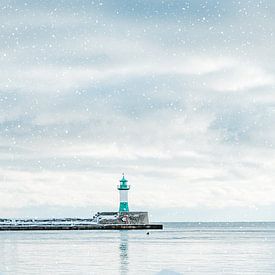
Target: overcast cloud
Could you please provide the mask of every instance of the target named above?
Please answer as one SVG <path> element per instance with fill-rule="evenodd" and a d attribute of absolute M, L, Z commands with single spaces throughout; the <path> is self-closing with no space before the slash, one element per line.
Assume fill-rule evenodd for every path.
<path fill-rule="evenodd" d="M 114 210 L 118 208 L 118 196 L 116 187 L 123 171 L 131 184 L 130 210 L 149 210 L 153 220 L 273 220 L 275 212 L 275 154 L 274 150 L 275 130 L 275 53 L 274 48 L 275 4 L 271 1 L 135 1 L 1 1 L 0 9 L 0 215 L 7 217 L 30 216 L 86 216 L 101 210 Z"/>

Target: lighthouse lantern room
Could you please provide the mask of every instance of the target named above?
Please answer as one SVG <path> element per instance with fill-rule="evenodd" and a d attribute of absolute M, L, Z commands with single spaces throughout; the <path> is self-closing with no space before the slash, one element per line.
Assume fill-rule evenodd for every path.
<path fill-rule="evenodd" d="M 120 181 L 120 185 L 117 186 L 118 191 L 119 189 L 120 199 L 119 212 L 129 212 L 128 199 L 128 190 L 130 189 L 130 185 L 127 185 L 127 181 L 124 176 L 124 172 L 121 180 Z"/>

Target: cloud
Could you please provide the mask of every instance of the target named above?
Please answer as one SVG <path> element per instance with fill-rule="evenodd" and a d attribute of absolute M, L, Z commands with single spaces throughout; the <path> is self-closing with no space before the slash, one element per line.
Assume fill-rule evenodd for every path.
<path fill-rule="evenodd" d="M 274 66 L 271 61 L 273 55 L 272 18 L 266 20 L 261 9 L 256 17 L 240 17 L 236 4 L 222 2 L 220 11 L 210 9 L 208 16 L 203 9 L 196 12 L 197 2 L 184 10 L 175 8 L 182 5 L 180 1 L 170 9 L 159 7 L 159 3 L 149 4 L 144 2 L 135 16 L 121 3 L 116 3 L 118 14 L 109 8 L 114 4 L 107 4 L 101 7 L 84 4 L 85 9 L 76 5 L 77 14 L 65 3 L 56 5 L 65 9 L 61 11 L 52 9 L 52 4 L 23 7 L 18 1 L 9 10 L 8 15 L 2 27 L 2 45 L 0 51 L 0 154 L 1 174 L 0 181 L 1 213 L 15 215 L 32 209 L 68 209 L 72 208 L 113 209 L 117 207 L 117 192 L 115 188 L 122 171 L 126 173 L 132 185 L 130 204 L 135 209 L 165 210 L 200 209 L 208 210 L 262 208 L 274 204 L 274 141 L 275 133 L 270 125 L 274 125 Z M 154 15 L 153 7 L 158 8 L 161 15 Z M 231 217 L 237 217 L 237 213 L 231 212 Z M 254 22 L 262 22 L 260 27 Z"/>
<path fill-rule="evenodd" d="M 244 63 L 238 62 L 234 67 L 229 70 L 225 70 L 222 74 L 219 75 L 217 79 L 211 81 L 209 87 L 215 90 L 223 92 L 234 92 L 245 91 L 253 89 L 260 87 L 270 86 L 274 85 L 274 75 L 266 72 L 262 69 L 260 67 L 256 67 L 255 65 L 243 62 Z"/>
<path fill-rule="evenodd" d="M 111 63 L 107 66 L 101 68 L 96 64 L 92 66 L 88 65 L 84 66 L 67 66 L 39 64 L 35 66 L 24 66 L 24 68 L 20 68 L 20 65 L 15 63 L 14 66 L 7 66 L 3 62 L 2 67 L 4 72 L 1 76 L 1 88 L 5 90 L 16 90 L 24 92 L 32 91 L 39 92 L 54 93 L 57 91 L 66 91 L 74 89 L 80 89 L 106 80 L 110 82 L 115 82 L 119 79 L 123 79 L 133 77 L 155 76 L 162 75 L 166 76 L 173 75 L 181 76 L 196 75 L 202 75 L 221 71 L 228 67 L 232 69 L 234 74 L 234 68 L 232 68 L 234 61 L 229 58 L 209 57 L 170 57 L 158 58 L 154 56 L 147 57 L 139 53 L 140 57 L 137 62 L 136 60 L 129 61 L 125 61 L 125 52 L 122 52 L 120 58 L 116 63 Z M 261 80 L 265 84 L 272 84 L 272 77 L 266 77 L 263 75 L 257 75 L 257 79 L 254 79 L 254 83 L 249 83 L 250 86 L 261 85 Z M 208 86 L 216 90 L 220 90 L 221 80 L 218 80 Z M 112 53 L 104 52 L 105 55 L 112 59 Z M 134 51 L 132 45 L 127 45 L 127 49 L 132 49 L 132 54 Z M 159 57 L 166 54 L 162 52 L 158 52 Z M 231 88 L 227 85 L 227 90 L 235 90 L 236 88 Z M 240 85 L 248 85 L 234 82 L 241 87 L 238 88 L 244 88 Z M 244 81 L 248 81 L 249 74 Z M 66 58 L 70 59 L 70 54 Z M 84 51 L 81 55 L 85 55 Z M 226 82 L 230 82 L 229 78 Z M 106 45 L 108 42 L 104 42 Z"/>

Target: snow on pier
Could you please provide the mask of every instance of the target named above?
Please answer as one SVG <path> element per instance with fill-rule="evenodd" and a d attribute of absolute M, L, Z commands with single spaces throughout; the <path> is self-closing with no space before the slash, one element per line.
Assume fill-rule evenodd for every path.
<path fill-rule="evenodd" d="M 162 229 L 162 225 L 152 224 L 101 224 L 97 223 L 94 219 L 83 219 L 71 218 L 73 219 L 67 218 L 69 219 L 0 219 L 0 231 L 20 231 L 43 230 L 129 230 L 152 229 Z"/>

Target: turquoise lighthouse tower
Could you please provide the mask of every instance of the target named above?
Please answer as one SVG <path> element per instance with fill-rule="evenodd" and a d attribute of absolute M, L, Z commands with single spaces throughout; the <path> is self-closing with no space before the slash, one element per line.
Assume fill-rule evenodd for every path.
<path fill-rule="evenodd" d="M 127 185 L 127 181 L 124 176 L 124 172 L 121 180 L 120 181 L 120 185 L 117 186 L 118 191 L 119 189 L 120 199 L 119 212 L 129 212 L 128 199 L 128 190 L 130 189 L 130 185 Z"/>

